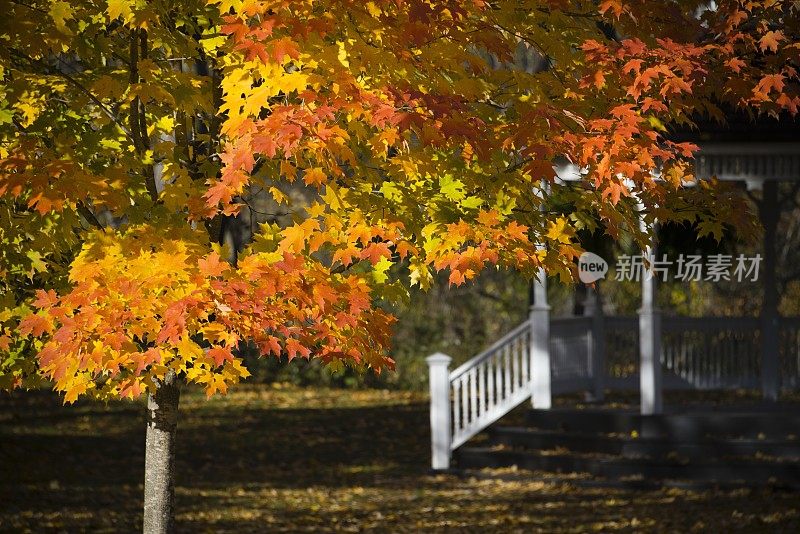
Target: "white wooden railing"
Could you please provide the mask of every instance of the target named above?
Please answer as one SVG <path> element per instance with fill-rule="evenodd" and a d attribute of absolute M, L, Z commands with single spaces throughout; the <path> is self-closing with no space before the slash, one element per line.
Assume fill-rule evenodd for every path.
<path fill-rule="evenodd" d="M 665 374 L 665 387 L 675 389 L 682 386 L 694 389 L 725 389 L 756 388 L 760 386 L 760 367 L 759 320 L 754 317 L 666 317 L 663 322 L 662 353 L 662 363 Z"/>
<path fill-rule="evenodd" d="M 530 397 L 531 368 L 529 355 L 530 347 L 530 321 L 525 321 L 484 351 L 454 370 L 449 376 L 449 385 L 452 402 L 452 416 L 453 430 L 450 448 L 455 449 L 479 432 Z"/>
<path fill-rule="evenodd" d="M 597 314 L 593 316 L 549 319 L 549 336 L 542 349 L 542 339 L 536 339 L 533 318 L 523 322 L 487 349 L 450 372 L 448 368 L 451 358 L 441 354 L 429 357 L 431 396 L 431 419 L 434 469 L 447 469 L 451 452 L 528 399 L 537 373 L 532 356 L 534 347 L 548 352 L 552 390 L 559 393 L 586 391 L 600 397 L 604 389 L 629 389 L 636 388 L 638 367 L 638 319 L 634 317 L 605 317 Z M 760 352 L 760 320 L 752 317 L 706 317 L 698 318 L 666 316 L 662 318 L 661 357 L 665 389 L 734 389 L 759 387 L 763 362 Z M 800 388 L 800 316 L 780 319 L 779 339 L 780 384 L 785 389 Z"/>
<path fill-rule="evenodd" d="M 434 469 L 446 469 L 449 465 L 450 453 L 532 396 L 536 374 L 545 371 L 556 391 L 568 391 L 576 389 L 592 389 L 593 384 L 602 383 L 601 378 L 597 376 L 597 357 L 601 352 L 595 337 L 598 323 L 593 317 L 571 317 L 549 321 L 549 335 L 541 339 L 534 338 L 534 317 L 520 324 L 488 348 L 451 372 L 447 371 L 451 358 L 439 353 L 426 359 L 430 367 L 432 454 Z M 534 354 L 537 348 L 551 355 L 544 369 L 536 370 Z"/>
<path fill-rule="evenodd" d="M 726 389 L 759 388 L 761 379 L 760 322 L 756 317 L 704 317 L 664 316 L 662 320 L 661 357 L 665 389 Z M 607 386 L 611 389 L 634 389 L 637 383 L 639 334 L 637 326 L 638 317 L 606 317 L 605 350 L 608 355 L 605 369 Z M 798 331 L 796 326 L 794 330 L 782 330 L 786 354 L 797 354 L 797 348 L 791 350 L 791 334 Z M 786 369 L 781 376 L 785 378 L 797 374 Z"/>

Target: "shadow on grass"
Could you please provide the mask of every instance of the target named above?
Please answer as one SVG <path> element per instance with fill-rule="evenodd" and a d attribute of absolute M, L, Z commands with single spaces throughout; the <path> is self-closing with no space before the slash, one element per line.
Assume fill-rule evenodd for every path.
<path fill-rule="evenodd" d="M 304 489 L 315 486 L 340 487 L 391 486 L 405 477 L 419 477 L 425 474 L 427 461 L 427 405 L 419 402 L 407 405 L 306 409 L 270 407 L 267 400 L 262 407 L 232 404 L 220 409 L 193 409 L 197 402 L 182 410 L 178 434 L 177 477 L 179 510 L 188 510 L 207 493 L 251 492 L 269 489 Z M 56 396 L 45 392 L 31 392 L 0 400 L 0 490 L 0 528 L 24 523 L 25 516 L 44 518 L 44 528 L 62 512 L 93 522 L 110 508 L 112 517 L 138 526 L 144 452 L 144 409 L 141 403 L 122 403 L 108 406 L 84 402 L 64 407 Z M 327 394 L 337 396 L 335 389 Z"/>
<path fill-rule="evenodd" d="M 188 532 L 254 532 L 349 531 L 404 532 L 436 531 L 497 532 L 655 530 L 673 531 L 704 530 L 791 531 L 799 528 L 797 495 L 750 491 L 693 493 L 674 490 L 644 492 L 598 489 L 577 489 L 560 483 L 532 479 L 506 480 L 480 480 L 428 475 L 429 445 L 427 404 L 422 398 L 375 392 L 272 390 L 252 388 L 206 403 L 197 392 L 186 395 L 179 425 L 177 460 L 177 500 L 179 529 Z M 64 408 L 50 393 L 34 392 L 0 399 L 0 529 L 12 531 L 131 531 L 140 529 L 144 447 L 144 409 L 142 403 L 121 403 L 107 406 L 85 402 Z"/>

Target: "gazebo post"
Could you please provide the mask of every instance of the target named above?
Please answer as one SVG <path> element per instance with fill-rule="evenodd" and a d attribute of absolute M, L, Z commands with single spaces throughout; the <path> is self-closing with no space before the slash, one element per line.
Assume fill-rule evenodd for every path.
<path fill-rule="evenodd" d="M 589 337 L 590 373 L 592 386 L 589 396 L 592 401 L 599 402 L 604 399 L 605 381 L 605 323 L 600 296 L 597 286 L 595 288 L 587 287 L 586 298 L 584 302 L 584 316 L 591 317 L 592 323 Z"/>
<path fill-rule="evenodd" d="M 450 466 L 452 435 L 451 400 L 450 395 L 449 365 L 453 359 L 443 353 L 436 353 L 426 358 L 429 368 L 430 407 L 431 443 L 431 466 L 434 471 L 447 470 Z"/>
<path fill-rule="evenodd" d="M 529 311 L 530 327 L 529 360 L 531 376 L 531 401 L 534 409 L 550 409 L 552 404 L 551 389 L 551 368 L 549 344 L 550 340 L 550 307 L 547 301 L 547 280 L 545 270 L 540 268 L 536 278 L 533 282 L 533 302 Z"/>
<path fill-rule="evenodd" d="M 547 274 L 544 268 L 539 268 L 531 286 L 531 299 L 529 311 L 530 335 L 528 360 L 530 373 L 531 402 L 533 409 L 550 409 L 552 405 L 552 383 L 550 349 L 550 308 L 547 298 Z M 543 182 L 538 193 L 542 198 L 540 209 L 544 214 L 545 208 L 545 196 L 550 190 L 548 182 Z M 540 242 L 539 247 L 543 246 Z"/>
<path fill-rule="evenodd" d="M 652 234 L 650 244 L 645 250 L 645 254 L 650 262 L 648 272 L 643 272 L 641 284 L 642 296 L 641 308 L 639 310 L 640 371 L 640 409 L 642 415 L 660 414 L 663 410 L 662 388 L 661 341 L 661 314 L 656 302 L 657 289 L 655 276 L 652 263 L 655 259 L 655 229 L 653 225 L 649 227 L 642 216 L 640 223 L 642 231 L 650 230 Z"/>
<path fill-rule="evenodd" d="M 778 397 L 779 391 L 779 348 L 778 344 L 779 332 L 778 293 L 776 278 L 776 257 L 775 244 L 777 227 L 780 215 L 778 203 L 778 182 L 774 180 L 764 180 L 762 188 L 762 199 L 759 205 L 759 215 L 764 228 L 763 241 L 762 245 L 764 258 L 763 273 L 763 297 L 761 315 L 761 362 L 762 393 L 765 400 L 775 401 Z"/>

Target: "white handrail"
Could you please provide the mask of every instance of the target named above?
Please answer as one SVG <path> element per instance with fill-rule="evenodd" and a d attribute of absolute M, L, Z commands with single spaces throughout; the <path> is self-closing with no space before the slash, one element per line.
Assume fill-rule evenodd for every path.
<path fill-rule="evenodd" d="M 530 321 L 525 321 L 488 348 L 449 374 L 449 389 L 452 401 L 452 438 L 450 442 L 450 450 L 455 449 L 530 397 L 531 392 L 530 337 L 531 336 Z"/>
<path fill-rule="evenodd" d="M 500 348 L 514 338 L 515 338 L 523 331 L 527 330 L 530 326 L 530 321 L 526 320 L 513 329 L 489 347 L 460 366 L 450 373 L 451 381 L 489 357 L 493 354 Z"/>

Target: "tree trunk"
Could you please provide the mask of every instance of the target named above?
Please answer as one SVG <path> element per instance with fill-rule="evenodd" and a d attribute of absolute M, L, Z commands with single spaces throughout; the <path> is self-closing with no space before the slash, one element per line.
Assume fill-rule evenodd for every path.
<path fill-rule="evenodd" d="M 175 378 L 172 374 L 160 384 L 156 392 L 148 396 L 145 469 L 143 533 L 148 534 L 163 534 L 175 532 L 174 515 L 174 471 L 175 443 L 180 391 Z"/>

